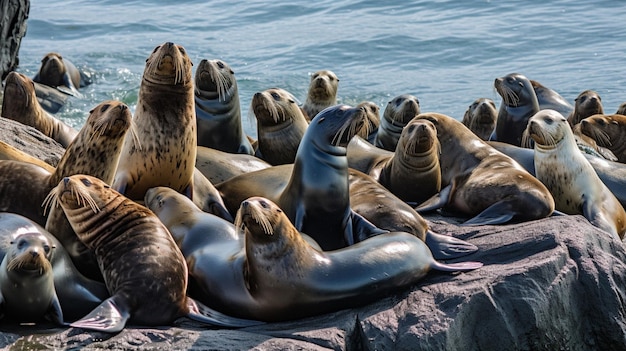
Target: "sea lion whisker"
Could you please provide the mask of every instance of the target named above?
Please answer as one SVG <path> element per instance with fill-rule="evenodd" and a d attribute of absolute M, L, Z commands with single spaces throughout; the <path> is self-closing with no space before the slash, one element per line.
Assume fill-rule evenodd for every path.
<path fill-rule="evenodd" d="M 130 135 L 132 139 L 133 145 L 136 150 L 142 150 L 141 140 L 140 139 L 136 130 L 136 124 L 134 119 L 131 119 L 130 127 L 129 129 Z"/>
<path fill-rule="evenodd" d="M 45 217 L 48 213 L 48 209 L 52 209 L 54 207 L 58 206 L 58 192 L 57 188 L 53 188 L 48 194 L 45 198 L 41 206 L 42 206 L 44 210 L 42 211 Z"/>

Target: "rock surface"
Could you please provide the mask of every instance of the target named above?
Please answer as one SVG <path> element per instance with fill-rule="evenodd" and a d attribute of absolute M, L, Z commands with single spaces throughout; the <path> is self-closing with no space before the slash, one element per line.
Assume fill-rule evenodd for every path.
<path fill-rule="evenodd" d="M 626 252 L 621 241 L 594 227 L 583 216 L 558 216 L 536 221 L 497 226 L 460 227 L 461 219 L 433 214 L 426 217 L 435 232 L 454 236 L 477 245 L 480 251 L 464 259 L 484 262 L 485 266 L 475 271 L 454 274 L 430 273 L 420 282 L 370 305 L 290 322 L 276 323 L 236 330 L 210 328 L 187 319 L 180 319 L 174 326 L 154 328 L 128 327 L 116 335 L 48 325 L 28 326 L 0 324 L 0 347 L 10 349 L 157 349 L 202 350 L 210 349 L 409 350 L 626 350 Z M 6 120 L 2 120 L 0 140 L 18 142 L 28 128 L 17 126 L 7 134 Z M 27 151 L 52 151 L 59 146 L 41 144 L 36 137 Z"/>
<path fill-rule="evenodd" d="M 28 17 L 30 6 L 30 0 L 0 0 L 0 74 L 2 81 L 9 72 L 14 70 L 18 65 L 19 61 L 18 56 L 19 49 L 22 39 L 26 33 L 26 20 Z"/>

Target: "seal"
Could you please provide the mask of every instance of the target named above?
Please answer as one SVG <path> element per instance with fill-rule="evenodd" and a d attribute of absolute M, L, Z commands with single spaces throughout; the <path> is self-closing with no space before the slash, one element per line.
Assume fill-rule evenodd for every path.
<path fill-rule="evenodd" d="M 396 97 L 389 101 L 383 113 L 375 140 L 374 145 L 378 147 L 390 151 L 394 151 L 402 130 L 407 123 L 421 112 L 420 108 L 419 101 L 415 96 L 408 94 L 403 94 Z"/>
<path fill-rule="evenodd" d="M 243 200 L 253 196 L 260 196 L 268 198 L 282 208 L 298 230 L 310 235 L 325 250 L 338 249 L 352 244 L 362 238 L 383 232 L 354 212 L 350 208 L 348 174 L 348 163 L 346 155 L 346 147 L 349 141 L 366 123 L 366 116 L 363 110 L 345 105 L 336 105 L 323 110 L 312 120 L 301 142 L 292 168 L 288 165 L 276 166 L 266 169 L 241 175 L 216 185 L 230 213 L 236 212 Z"/>
<path fill-rule="evenodd" d="M 183 47 L 170 42 L 166 42 L 156 47 L 147 60 L 140 87 L 136 110 L 133 118 L 136 126 L 138 143 L 134 139 L 126 138 L 121 152 L 121 156 L 112 185 L 114 189 L 134 200 L 142 200 L 148 188 L 156 186 L 167 186 L 191 196 L 193 191 L 193 168 L 195 164 L 197 148 L 196 115 L 195 111 L 193 82 L 191 69 L 192 64 Z"/>
<path fill-rule="evenodd" d="M 418 212 L 446 207 L 474 217 L 464 223 L 469 225 L 506 223 L 511 220 L 533 220 L 549 216 L 554 211 L 554 200 L 546 187 L 511 158 L 499 152 L 479 138 L 460 122 L 451 117 L 436 113 L 422 113 L 415 118 L 426 119 L 434 124 L 441 147 L 440 163 L 442 182 L 442 190 L 417 208 Z"/>
<path fill-rule="evenodd" d="M 0 160 L 13 160 L 22 161 L 35 164 L 43 168 L 51 173 L 55 171 L 55 167 L 40 159 L 32 156 L 31 155 L 16 148 L 11 145 L 4 142 L 0 140 Z"/>
<path fill-rule="evenodd" d="M 40 131 L 45 135 L 55 140 L 65 148 L 67 148 L 69 144 L 78 134 L 77 130 L 69 126 L 60 120 L 50 115 L 45 111 L 37 100 L 34 83 L 31 79 L 22 74 L 15 72 L 11 72 L 7 75 L 4 91 L 4 97 L 2 105 L 2 116 L 32 127 Z"/>
<path fill-rule="evenodd" d="M 193 180 L 194 184 L 193 195 L 193 203 L 201 210 L 205 212 L 210 213 L 233 223 L 234 218 L 230 212 L 226 208 L 223 200 L 219 192 L 211 182 L 196 168 L 194 168 Z"/>
<path fill-rule="evenodd" d="M 585 157 L 593 167 L 596 173 L 602 181 L 611 191 L 622 205 L 626 208 L 626 164 L 606 160 L 598 157 L 583 153 Z M 530 173 L 535 177 L 534 153 L 533 149 L 518 147 L 509 144 L 497 142 L 488 142 L 492 147 L 517 161 L 521 165 Z"/>
<path fill-rule="evenodd" d="M 394 152 L 388 151 L 371 146 L 358 136 L 353 138 L 347 148 L 348 163 L 350 167 L 366 173 L 405 202 L 420 204 L 430 198 L 441 190 L 441 171 L 439 161 L 440 147 L 435 126 L 427 120 L 411 120 L 403 130 Z"/>
<path fill-rule="evenodd" d="M 128 131 L 133 129 L 130 109 L 123 103 L 116 101 L 104 101 L 93 109 L 79 133 L 66 150 L 53 172 L 32 163 L 28 163 L 30 159 L 0 162 L 0 181 L 7 186 L 0 187 L 0 210 L 20 214 L 31 219 L 40 225 L 45 225 L 47 230 L 53 233 L 62 243 L 83 274 L 98 280 L 99 273 L 92 253 L 78 240 L 61 211 L 54 211 L 46 214 L 41 205 L 50 190 L 65 176 L 79 173 L 90 174 L 110 183 L 113 178 L 115 167 L 119 160 L 121 147 Z"/>
<path fill-rule="evenodd" d="M 494 101 L 488 98 L 479 98 L 472 103 L 465 112 L 462 121 L 462 123 L 483 140 L 488 140 L 495 127 L 498 114 Z"/>
<path fill-rule="evenodd" d="M 294 162 L 296 153 L 301 140 L 308 126 L 308 122 L 305 117 L 292 94 L 283 89 L 277 88 L 272 88 L 254 94 L 250 108 L 257 122 L 257 149 L 255 155 L 273 165 L 285 164 Z"/>
<path fill-rule="evenodd" d="M 208 147 L 231 153 L 254 154 L 254 150 L 242 128 L 240 102 L 237 83 L 233 69 L 222 60 L 212 60 L 202 59 L 197 67 L 194 78 L 194 92 L 197 132 L 197 145 Z"/>
<path fill-rule="evenodd" d="M 601 114 L 597 114 L 586 118 L 580 122 L 580 132 L 589 137 L 600 146 L 608 149 L 615 155 L 617 162 L 626 163 L 626 116 L 619 114 L 607 115 Z"/>
<path fill-rule="evenodd" d="M 558 111 L 564 115 L 568 115 L 572 112 L 574 108 L 569 101 L 561 96 L 558 92 L 543 85 L 537 81 L 531 79 L 530 81 L 533 88 L 539 104 L 540 109 L 553 109 Z"/>
<path fill-rule="evenodd" d="M 12 241 L 0 265 L 0 305 L 8 317 L 19 322 L 39 322 L 45 318 L 63 326 L 63 314 L 60 303 L 55 291 L 52 267 L 50 259 L 55 246 L 51 246 L 47 239 L 38 233 L 24 233 L 19 235 Z"/>
<path fill-rule="evenodd" d="M 177 213 L 172 217 L 162 213 L 177 207 L 166 203 L 163 210 L 155 209 L 160 218 L 167 217 L 174 236 L 184 235 L 190 279 L 195 281 L 196 298 L 216 310 L 236 317 L 270 322 L 285 321 L 331 312 L 368 303 L 418 281 L 430 270 L 461 271 L 479 268 L 482 263 L 468 262 L 444 265 L 434 260 L 425 244 L 413 235 L 401 232 L 383 234 L 346 248 L 329 252 L 318 250 L 309 243 L 293 225 L 285 214 L 275 203 L 261 197 L 253 197 L 243 201 L 236 217 L 237 227 L 243 228 L 243 233 L 228 231 L 207 230 L 210 226 L 187 221 Z M 170 201 L 162 197 L 161 201 Z"/>
<path fill-rule="evenodd" d="M 366 125 L 357 133 L 357 135 L 371 143 L 375 143 L 375 139 L 380 125 L 380 107 L 375 103 L 371 101 L 363 101 L 356 105 L 356 108 L 362 108 L 366 115 L 367 121 Z"/>
<path fill-rule="evenodd" d="M 586 118 L 596 114 L 604 114 L 604 111 L 602 103 L 601 98 L 598 93 L 592 90 L 585 90 L 579 94 L 575 100 L 575 106 L 573 111 L 568 115 L 567 119 L 569 123 L 572 128 Z"/>
<path fill-rule="evenodd" d="M 307 121 L 311 121 L 319 112 L 326 108 L 337 104 L 337 93 L 339 80 L 334 72 L 327 70 L 321 70 L 313 73 L 311 76 L 306 99 L 304 103 L 301 107 Z"/>
<path fill-rule="evenodd" d="M 22 322 L 37 322 L 44 318 L 50 318 L 53 322 L 64 325 L 68 321 L 73 321 L 85 315 L 109 296 L 104 284 L 85 278 L 76 268 L 62 245 L 54 236 L 39 225 L 23 216 L 12 213 L 0 213 L 0 255 L 2 262 L 0 269 L 0 286 L 6 318 Z"/>
<path fill-rule="evenodd" d="M 77 89 L 91 84 L 91 77 L 85 72 L 80 71 L 71 61 L 62 57 L 59 53 L 51 52 L 44 56 L 37 74 L 33 77 L 33 81 L 45 85 L 56 88 L 70 95 L 77 96 L 81 96 Z"/>
<path fill-rule="evenodd" d="M 585 157 L 579 152 L 569 123 L 560 113 L 554 110 L 542 110 L 532 117 L 525 132 L 525 139 L 533 138 L 535 154 L 534 158 L 536 177 L 543 182 L 553 195 L 557 210 L 570 214 L 582 214 L 595 226 L 604 230 L 622 240 L 626 231 L 626 213 L 623 207 L 612 193 L 599 178 Z"/>
<path fill-rule="evenodd" d="M 70 326 L 113 333 L 122 330 L 128 322 L 146 326 L 169 325 L 177 318 L 185 316 L 208 324 L 233 327 L 254 325 L 259 323 L 218 315 L 214 318 L 202 313 L 197 303 L 186 295 L 188 270 L 183 256 L 167 229 L 151 211 L 122 195 L 97 178 L 81 174 L 63 178 L 46 199 L 46 206 L 54 207 L 60 205 L 80 240 L 95 253 L 107 288 L 111 295 L 86 316 L 75 322 Z"/>
<path fill-rule="evenodd" d="M 499 109 L 495 129 L 489 140 L 504 142 L 518 146 L 521 146 L 522 134 L 526 127 L 528 121 L 534 114 L 540 110 L 538 100 L 530 80 L 523 75 L 518 73 L 512 73 L 502 77 L 496 78 L 494 84 L 495 89 L 502 98 L 502 103 Z"/>
<path fill-rule="evenodd" d="M 255 156 L 244 154 L 233 154 L 214 149 L 199 146 L 197 147 L 196 168 L 213 184 L 218 184 L 239 175 L 271 167 L 271 164 Z"/>

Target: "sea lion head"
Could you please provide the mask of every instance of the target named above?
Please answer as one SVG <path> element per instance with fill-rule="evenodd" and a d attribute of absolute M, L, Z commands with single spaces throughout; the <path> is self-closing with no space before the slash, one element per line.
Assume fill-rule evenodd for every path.
<path fill-rule="evenodd" d="M 512 73 L 502 77 L 496 78 L 494 82 L 494 86 L 499 95 L 501 96 L 505 105 L 511 107 L 516 107 L 521 105 L 530 99 L 528 96 L 530 90 L 534 95 L 534 91 L 530 82 L 524 75 L 517 73 Z"/>
<path fill-rule="evenodd" d="M 85 128 L 90 128 L 93 130 L 89 133 L 92 141 L 103 136 L 109 138 L 118 139 L 122 139 L 130 128 L 134 134 L 132 119 L 132 114 L 127 105 L 121 102 L 113 100 L 108 100 L 101 103 L 89 111 L 90 114 L 85 124 Z"/>
<path fill-rule="evenodd" d="M 374 132 L 379 128 L 380 122 L 380 109 L 378 105 L 373 102 L 369 101 L 364 101 L 356 105 L 357 108 L 361 108 L 365 114 L 367 124 L 356 134 L 365 139 L 368 139 L 369 135 Z"/>
<path fill-rule="evenodd" d="M 564 144 L 569 141 L 573 141 L 573 134 L 570 126 L 565 117 L 557 111 L 549 109 L 545 109 L 538 112 L 530 118 L 526 129 L 523 134 L 523 145 L 529 145 L 531 139 L 534 141 L 536 149 L 545 150 L 555 149 L 559 145 Z"/>
<path fill-rule="evenodd" d="M 2 105 L 2 116 L 14 119 L 19 117 L 21 122 L 28 125 L 35 125 L 35 121 L 24 120 L 24 118 L 29 117 L 34 118 L 35 115 L 27 112 L 33 104 L 39 104 L 36 98 L 35 87 L 34 83 L 31 79 L 20 73 L 13 71 L 6 76 L 4 91 L 4 97 Z"/>
<path fill-rule="evenodd" d="M 310 135 L 315 135 L 314 141 L 319 145 L 329 145 L 333 146 L 346 147 L 350 140 L 364 128 L 368 128 L 367 118 L 367 114 L 364 107 L 357 108 L 346 105 L 335 105 L 322 110 L 311 122 L 308 129 L 311 130 Z"/>
<path fill-rule="evenodd" d="M 484 140 L 487 139 L 495 127 L 498 113 L 494 101 L 488 98 L 479 98 L 472 103 L 465 112 L 462 123 Z"/>
<path fill-rule="evenodd" d="M 278 239 L 273 236 L 285 225 L 282 222 L 286 221 L 290 223 L 283 211 L 273 202 L 263 197 L 251 197 L 241 203 L 240 207 L 236 215 L 235 222 L 235 227 L 242 229 L 247 236 L 249 235 L 256 242 L 268 242 Z"/>
<path fill-rule="evenodd" d="M 55 52 L 51 52 L 46 54 L 42 60 L 41 65 L 38 76 L 39 76 L 40 82 L 42 84 L 54 87 L 64 85 L 63 78 L 64 73 L 65 75 L 66 69 L 65 64 L 61 55 Z"/>
<path fill-rule="evenodd" d="M 200 61 L 196 70 L 194 82 L 195 82 L 195 95 L 209 99 L 213 99 L 216 97 L 221 101 L 227 101 L 231 99 L 233 95 L 232 92 L 234 87 L 236 89 L 237 85 L 232 68 L 228 64 L 221 60 L 210 60 L 204 59 Z"/>
<path fill-rule="evenodd" d="M 116 191 L 112 190 L 108 184 L 95 177 L 87 175 L 77 174 L 62 179 L 57 186 L 50 191 L 45 200 L 43 206 L 47 208 L 54 206 L 60 205 L 68 217 L 76 210 L 78 215 L 84 212 L 95 213 L 99 213 L 111 200 L 120 195 Z"/>
<path fill-rule="evenodd" d="M 420 167 L 426 165 L 415 164 L 421 157 L 434 154 L 437 159 L 440 152 L 440 146 L 437 137 L 437 130 L 432 122 L 425 119 L 413 119 L 405 126 L 399 139 L 396 148 L 395 155 L 402 163 L 414 167 Z"/>
<path fill-rule="evenodd" d="M 278 88 L 272 88 L 254 94 L 251 103 L 251 109 L 258 123 L 265 125 L 274 125 L 283 123 L 293 118 L 293 112 L 302 113 L 300 109 L 297 105 L 297 99 L 290 93 L 285 90 Z"/>
<path fill-rule="evenodd" d="M 49 242 L 47 238 L 39 233 L 19 233 L 13 237 L 10 243 L 10 247 L 5 256 L 7 274 L 13 275 L 38 277 L 48 273 L 52 270 L 51 259 L 55 246 Z"/>
<path fill-rule="evenodd" d="M 146 61 L 146 63 L 143 75 L 143 79 L 154 84 L 165 85 L 181 85 L 185 86 L 193 83 L 191 69 L 192 63 L 183 46 L 175 44 L 171 42 L 166 42 L 156 47 Z"/>
<path fill-rule="evenodd" d="M 339 79 L 337 77 L 335 73 L 329 70 L 322 70 L 312 73 L 309 86 L 308 95 L 310 98 L 318 103 L 325 102 L 332 104 L 336 103 L 337 92 Z"/>
<path fill-rule="evenodd" d="M 611 115 L 598 114 L 585 118 L 580 123 L 580 131 L 584 134 L 595 140 L 598 145 L 609 148 L 614 144 L 619 143 L 623 137 L 624 127 L 626 124 L 626 119 L 623 115 L 617 114 Z"/>
<path fill-rule="evenodd" d="M 419 100 L 415 96 L 408 94 L 402 94 L 389 101 L 383 113 L 383 118 L 388 122 L 395 125 L 401 126 L 405 125 L 416 116 L 421 113 Z"/>

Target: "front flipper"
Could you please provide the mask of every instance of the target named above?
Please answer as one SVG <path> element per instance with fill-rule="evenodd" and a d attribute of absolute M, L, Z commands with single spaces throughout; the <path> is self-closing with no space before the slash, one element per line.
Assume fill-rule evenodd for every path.
<path fill-rule="evenodd" d="M 431 251 L 434 258 L 439 260 L 459 258 L 473 253 L 477 251 L 478 247 L 470 243 L 460 239 L 455 238 L 451 236 L 439 234 L 428 230 L 426 234 L 425 242 Z"/>
<path fill-rule="evenodd" d="M 229 316 L 212 309 L 205 305 L 189 297 L 187 299 L 187 305 L 189 309 L 188 317 L 196 321 L 203 323 L 220 327 L 239 328 L 247 327 L 265 324 L 265 322 L 238 318 Z"/>
<path fill-rule="evenodd" d="M 390 231 L 379 228 L 373 224 L 365 218 L 357 213 L 351 209 L 351 216 L 352 228 L 351 232 L 353 237 L 349 238 L 352 243 L 347 246 L 363 241 L 371 237 L 389 232 Z"/>
<path fill-rule="evenodd" d="M 56 87 L 61 91 L 66 92 L 66 90 L 68 94 L 76 97 L 81 98 L 83 97 L 78 90 L 74 85 L 71 77 L 69 73 L 67 72 L 63 75 L 62 79 L 63 79 L 64 86 L 60 86 Z"/>
<path fill-rule="evenodd" d="M 615 237 L 619 238 L 615 224 L 606 218 L 606 214 L 602 210 L 602 208 L 600 208 L 600 204 L 595 204 L 583 195 L 583 199 L 582 208 L 583 216 L 593 225 L 609 233 Z"/>
<path fill-rule="evenodd" d="M 70 324 L 70 326 L 74 327 L 87 329 L 111 333 L 115 333 L 121 331 L 124 327 L 130 316 L 130 312 L 124 308 L 120 308 L 115 302 L 113 296 L 104 301 L 86 316 L 75 322 Z"/>
<path fill-rule="evenodd" d="M 484 225 L 502 224 L 506 223 L 515 217 L 518 213 L 518 211 L 514 209 L 514 205 L 509 201 L 503 200 L 495 203 L 488 207 L 476 216 L 465 222 L 461 224 L 465 226 Z"/>
<path fill-rule="evenodd" d="M 64 322 L 62 309 L 56 293 L 55 292 L 52 298 L 50 309 L 46 312 L 45 318 L 54 323 L 61 325 L 68 325 L 68 324 Z"/>
<path fill-rule="evenodd" d="M 414 209 L 419 213 L 421 213 L 433 211 L 443 207 L 449 203 L 449 200 L 452 189 L 452 185 L 448 185 L 440 190 L 440 192 L 424 202 Z"/>

